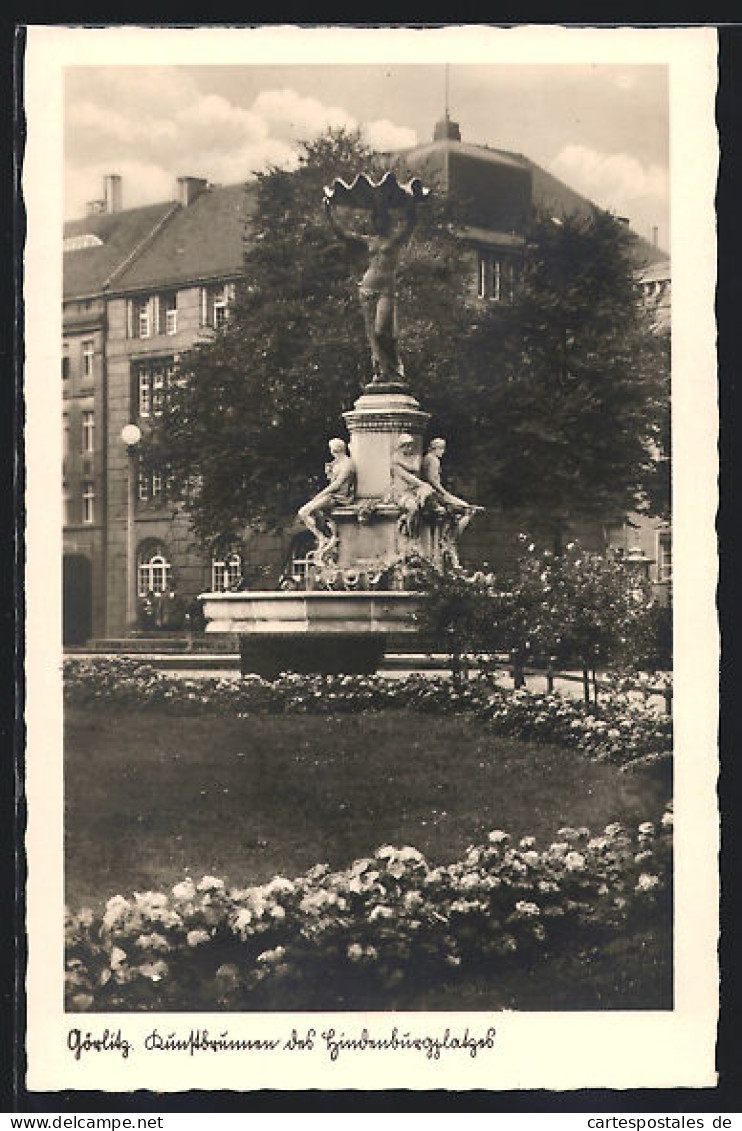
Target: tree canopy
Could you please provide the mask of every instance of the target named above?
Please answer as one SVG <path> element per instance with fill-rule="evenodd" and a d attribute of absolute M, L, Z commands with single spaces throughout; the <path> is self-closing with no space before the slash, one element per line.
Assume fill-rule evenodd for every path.
<path fill-rule="evenodd" d="M 529 234 L 521 280 L 512 304 L 488 302 L 475 297 L 473 253 L 456 234 L 459 203 L 433 187 L 398 269 L 399 345 L 410 386 L 432 418 L 430 427 L 448 438 L 452 464 L 462 477 L 475 477 L 479 501 L 546 511 L 561 520 L 570 514 L 627 510 L 640 502 L 652 467 L 652 444 L 658 445 L 663 398 L 667 397 L 667 366 L 634 287 L 629 232 L 597 209 L 591 219 L 536 219 Z M 333 234 L 322 212 L 323 187 L 339 177 L 349 180 L 361 170 L 378 177 L 388 168 L 388 160 L 368 149 L 357 134 L 340 131 L 303 145 L 297 170 L 269 169 L 248 189 L 253 203 L 245 239 L 244 273 L 228 325 L 181 357 L 178 375 L 149 443 L 150 458 L 168 465 L 175 501 L 184 505 L 197 535 L 207 544 L 252 527 L 280 526 L 320 486 L 328 439 L 343 432 L 342 417 L 372 374 L 356 290 L 366 262 Z"/>

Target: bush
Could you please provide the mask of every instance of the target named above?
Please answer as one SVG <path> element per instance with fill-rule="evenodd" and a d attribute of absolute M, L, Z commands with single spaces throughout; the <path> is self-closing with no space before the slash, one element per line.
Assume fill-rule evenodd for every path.
<path fill-rule="evenodd" d="M 513 846 L 507 833 L 497 830 L 450 865 L 432 868 L 415 848 L 386 846 L 337 873 L 322 863 L 294 880 L 277 876 L 263 886 L 228 890 L 220 878 L 185 879 L 168 893 L 148 892 L 110 898 L 101 917 L 85 909 L 66 917 L 66 983 L 68 1008 L 72 1010 L 330 1008 L 352 1004 L 385 1008 L 399 994 L 482 974 L 490 979 L 515 959 L 530 964 L 563 951 L 603 945 L 620 933 L 670 922 L 672 806 L 658 828 L 648 821 L 632 832 L 614 823 L 594 838 L 587 829 L 560 828 L 553 844 L 539 850 L 531 836 Z"/>
<path fill-rule="evenodd" d="M 81 660 L 75 658 L 64 661 L 66 705 L 87 708 L 108 707 L 171 711 L 178 714 L 229 713 L 239 716 L 260 713 L 324 714 L 355 713 L 366 710 L 410 710 L 441 715 L 459 711 L 476 714 L 494 733 L 572 747 L 592 758 L 609 760 L 625 768 L 654 762 L 669 766 L 672 746 L 672 725 L 669 716 L 660 716 L 640 700 L 635 702 L 620 688 L 599 704 L 588 704 L 556 695 L 502 689 L 485 675 L 455 686 L 447 679 L 413 675 L 393 681 L 379 676 L 322 676 L 284 674 L 272 682 L 261 678 L 188 680 L 165 676 L 146 664 L 127 658 Z"/>
<path fill-rule="evenodd" d="M 431 572 L 417 623 L 451 659 L 452 670 L 457 671 L 468 657 L 487 657 L 490 653 L 507 652 L 519 666 L 550 661 L 594 671 L 597 667 L 615 667 L 636 670 L 643 666 L 668 666 L 667 613 L 653 602 L 649 585 L 624 560 L 584 551 L 576 541 L 568 544 L 561 555 L 538 549 L 521 534 L 522 550 L 512 577 L 499 579 L 479 571 L 469 574 L 459 568 L 445 572 Z"/>

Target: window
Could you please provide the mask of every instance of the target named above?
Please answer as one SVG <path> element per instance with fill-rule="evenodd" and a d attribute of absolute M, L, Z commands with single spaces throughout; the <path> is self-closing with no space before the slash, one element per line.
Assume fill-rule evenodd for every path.
<path fill-rule="evenodd" d="M 173 358 L 158 360 L 152 360 L 140 363 L 134 367 L 139 417 L 146 417 L 153 415 L 160 415 L 163 410 L 167 389 L 174 384 L 175 376 L 175 366 Z"/>
<path fill-rule="evenodd" d="M 156 301 L 158 316 L 158 334 L 174 335 L 177 331 L 177 292 L 169 292 L 156 296 Z"/>
<path fill-rule="evenodd" d="M 151 303 L 149 297 L 141 297 L 130 300 L 127 304 L 127 330 L 129 338 L 149 338 L 152 332 L 151 313 Z"/>
<path fill-rule="evenodd" d="M 140 367 L 138 373 L 138 409 L 140 417 L 149 417 L 151 413 L 152 395 L 152 376 L 148 367 Z"/>
<path fill-rule="evenodd" d="M 138 484 L 138 495 L 141 502 L 155 502 L 163 497 L 164 493 L 164 480 L 163 473 L 161 468 L 151 468 L 147 469 L 140 469 Z"/>
<path fill-rule="evenodd" d="M 82 370 L 84 378 L 93 378 L 94 347 L 94 342 L 90 339 L 82 341 Z"/>
<path fill-rule="evenodd" d="M 67 344 L 63 345 L 63 350 L 61 362 L 61 372 L 62 380 L 68 380 L 70 373 L 70 369 L 69 348 Z"/>
<path fill-rule="evenodd" d="M 71 499 L 68 482 L 64 481 L 63 484 L 63 524 L 66 526 L 70 524 L 71 520 Z"/>
<path fill-rule="evenodd" d="M 86 524 L 92 524 L 94 521 L 94 502 L 95 496 L 93 484 L 88 482 L 83 485 L 82 498 L 82 521 Z"/>
<path fill-rule="evenodd" d="M 516 273 L 515 264 L 512 259 L 497 257 L 487 253 L 481 253 L 479 257 L 479 267 L 478 290 L 479 297 L 486 298 L 501 302 L 512 302 L 516 281 Z"/>
<path fill-rule="evenodd" d="M 219 329 L 225 325 L 229 318 L 231 305 L 234 301 L 235 295 L 235 287 L 233 283 L 229 283 L 216 287 L 203 287 L 201 291 L 201 326 L 208 326 L 214 329 Z"/>
<path fill-rule="evenodd" d="M 153 415 L 161 415 L 163 408 L 166 383 L 166 375 L 164 367 L 160 366 L 155 366 L 152 371 L 152 411 Z"/>
<path fill-rule="evenodd" d="M 240 552 L 234 551 L 227 556 L 217 556 L 212 559 L 212 580 L 211 585 L 212 591 L 221 592 L 237 589 L 242 579 L 242 558 Z"/>
<path fill-rule="evenodd" d="M 174 335 L 177 331 L 177 291 L 169 291 L 131 299 L 127 306 L 128 337 L 133 338 L 145 339 L 158 335 Z"/>
<path fill-rule="evenodd" d="M 89 454 L 94 452 L 94 411 L 83 411 L 82 416 L 82 451 Z"/>
<path fill-rule="evenodd" d="M 672 579 L 672 535 L 670 530 L 658 532 L 658 539 L 657 570 L 657 580 L 660 582 L 670 582 Z"/>
<path fill-rule="evenodd" d="M 163 547 L 158 544 L 149 543 L 140 548 L 137 561 L 137 592 L 139 597 L 145 597 L 149 593 L 162 593 L 167 591 L 171 588 L 172 576 L 172 568 L 167 558 Z"/>

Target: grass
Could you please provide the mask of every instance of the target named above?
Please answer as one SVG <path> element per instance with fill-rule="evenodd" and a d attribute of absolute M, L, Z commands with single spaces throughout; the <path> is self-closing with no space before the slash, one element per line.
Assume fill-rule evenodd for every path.
<path fill-rule="evenodd" d="M 66 764 L 65 781 L 67 902 L 73 907 L 99 907 L 114 893 L 167 888 L 186 875 L 213 874 L 239 886 L 263 882 L 277 873 L 297 876 L 319 861 L 340 867 L 386 843 L 414 845 L 434 864 L 450 862 L 494 827 L 518 836 L 531 834 L 548 843 L 561 825 L 585 825 L 597 831 L 613 820 L 632 824 L 657 818 L 667 797 L 664 787 L 644 775 L 621 774 L 613 765 L 591 763 L 571 750 L 491 736 L 477 720 L 461 716 L 439 718 L 398 711 L 342 716 L 258 716 L 244 720 L 205 716 L 185 719 L 153 713 L 71 709 L 66 712 Z"/>

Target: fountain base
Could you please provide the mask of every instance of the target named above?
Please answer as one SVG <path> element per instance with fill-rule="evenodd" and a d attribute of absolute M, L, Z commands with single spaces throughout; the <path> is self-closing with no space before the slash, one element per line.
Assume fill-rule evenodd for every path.
<path fill-rule="evenodd" d="M 386 591 L 347 592 L 343 591 L 246 591 L 234 593 L 208 593 L 201 595 L 208 633 L 231 633 L 240 636 L 241 674 L 255 673 L 271 679 L 282 671 L 334 674 L 369 674 L 376 670 L 382 660 L 389 635 L 417 633 L 414 615 L 419 606 L 419 596 L 413 593 Z"/>

